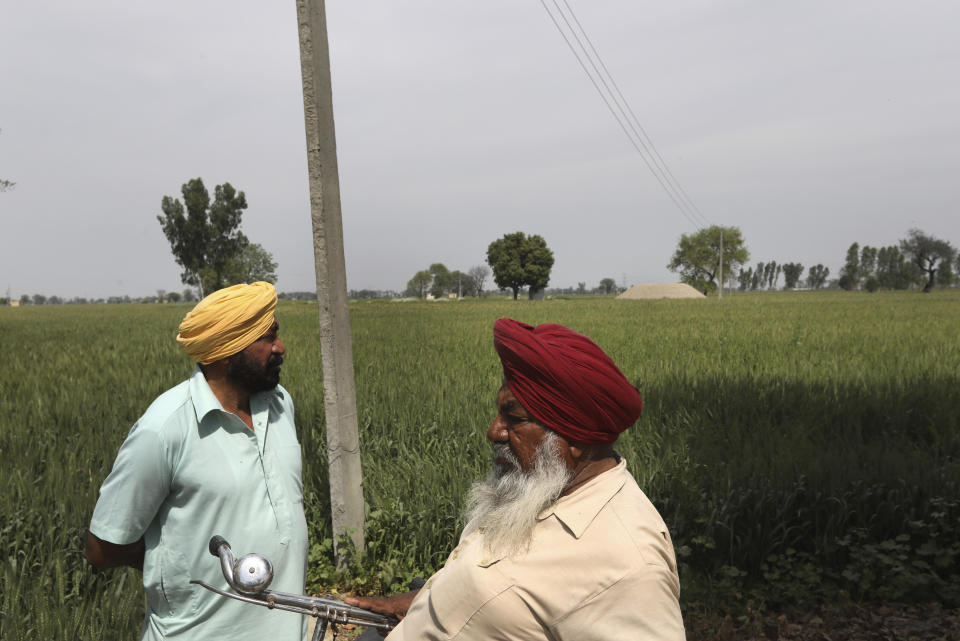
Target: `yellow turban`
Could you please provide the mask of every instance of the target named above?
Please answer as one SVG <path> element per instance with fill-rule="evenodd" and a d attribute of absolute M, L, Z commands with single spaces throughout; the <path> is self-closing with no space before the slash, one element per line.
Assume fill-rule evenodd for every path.
<path fill-rule="evenodd" d="M 201 364 L 207 364 L 240 352 L 266 333 L 273 324 L 277 297 L 274 285 L 263 281 L 250 284 L 239 284 L 216 291 L 204 298 L 185 317 L 180 325 L 177 340 L 183 351 L 195 361 Z"/>

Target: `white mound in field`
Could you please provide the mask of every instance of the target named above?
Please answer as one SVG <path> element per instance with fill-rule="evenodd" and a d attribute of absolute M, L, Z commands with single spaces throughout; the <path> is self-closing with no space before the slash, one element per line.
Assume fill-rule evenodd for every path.
<path fill-rule="evenodd" d="M 637 284 L 627 290 L 616 297 L 618 299 L 632 300 L 641 299 L 686 298 L 686 299 L 699 298 L 705 298 L 704 294 L 687 284 L 683 283 L 654 283 L 650 284 Z"/>

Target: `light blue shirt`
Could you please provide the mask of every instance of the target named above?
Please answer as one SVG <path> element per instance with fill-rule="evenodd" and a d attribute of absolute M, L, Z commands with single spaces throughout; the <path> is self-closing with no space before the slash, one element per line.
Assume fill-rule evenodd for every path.
<path fill-rule="evenodd" d="M 230 543 L 236 557 L 255 551 L 264 555 L 273 563 L 275 576 L 270 589 L 302 594 L 307 561 L 307 530 L 302 501 L 301 453 L 295 430 L 292 399 L 282 387 L 250 397 L 253 431 L 237 416 L 224 410 L 197 367 L 190 378 L 157 398 L 131 429 L 101 490 L 89 530 L 102 540 L 123 545 L 145 538 L 143 582 L 147 598 L 147 610 L 141 640 L 242 640 L 301 641 L 306 635 L 306 617 L 231 600 L 189 583 L 192 578 L 228 590 L 218 559 L 207 551 L 210 537 L 218 533 Z"/>

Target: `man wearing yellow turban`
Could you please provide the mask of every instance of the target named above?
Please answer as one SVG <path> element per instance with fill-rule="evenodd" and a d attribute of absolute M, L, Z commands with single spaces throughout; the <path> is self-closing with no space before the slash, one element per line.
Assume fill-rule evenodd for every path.
<path fill-rule="evenodd" d="M 294 409 L 289 393 L 278 383 L 285 349 L 274 313 L 278 297 L 272 284 L 260 282 L 221 289 L 204 298 L 181 322 L 176 342 L 196 364 L 192 377 L 158 397 L 131 429 L 100 492 L 87 536 L 86 554 L 89 564 L 102 568 L 126 565 L 142 569 L 148 607 L 141 639 L 188 641 L 206 639 L 301 641 L 307 633 L 303 617 L 249 607 L 189 583 L 192 578 L 227 589 L 220 566 L 207 552 L 207 543 L 214 534 L 224 535 L 238 552 L 260 552 L 273 562 L 275 575 L 271 588 L 292 593 L 303 593 L 307 553 L 307 533 L 302 501 L 301 454 L 294 426 Z"/>

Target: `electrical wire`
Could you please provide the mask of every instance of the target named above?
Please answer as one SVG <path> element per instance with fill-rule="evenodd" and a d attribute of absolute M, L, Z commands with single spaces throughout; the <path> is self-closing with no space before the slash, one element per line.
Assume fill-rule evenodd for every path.
<path fill-rule="evenodd" d="M 702 229 L 702 223 L 709 224 L 708 220 L 697 207 L 669 168 L 637 117 L 567 0 L 561 0 L 570 16 L 565 13 L 556 0 L 551 0 L 557 14 L 566 26 L 570 36 L 565 31 L 545 0 L 539 0 L 542 6 L 620 127 L 651 173 L 680 212 L 695 228 Z"/>

